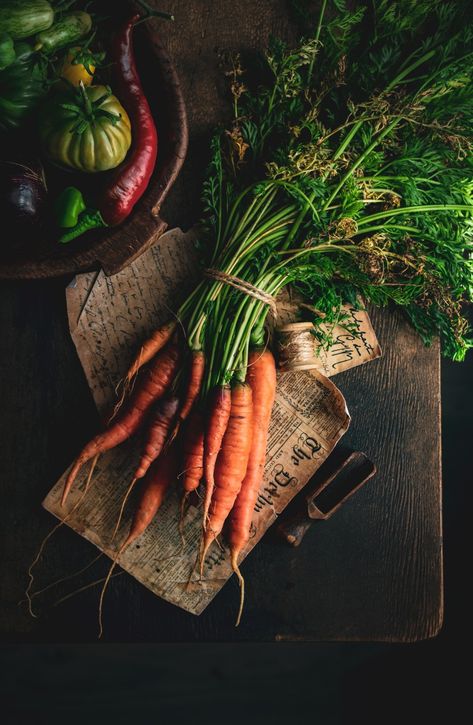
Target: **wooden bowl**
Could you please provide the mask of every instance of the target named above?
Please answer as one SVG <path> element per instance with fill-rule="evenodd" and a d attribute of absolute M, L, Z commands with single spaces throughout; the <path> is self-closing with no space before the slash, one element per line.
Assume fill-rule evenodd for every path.
<path fill-rule="evenodd" d="M 167 225 L 160 215 L 161 206 L 182 167 L 188 144 L 188 131 L 185 105 L 175 68 L 156 31 L 151 28 L 149 23 L 141 23 L 134 29 L 134 47 L 141 80 L 156 123 L 159 142 L 157 163 L 147 189 L 129 217 L 121 224 L 115 228 L 95 230 L 67 244 L 60 244 L 51 239 L 44 238 L 24 245 L 22 251 L 6 259 L 0 258 L 0 279 L 38 279 L 55 277 L 83 272 L 102 267 L 107 275 L 115 274 L 149 248 L 165 230 Z M 3 230 L 3 245 L 8 246 L 8 230 Z M 160 33 L 166 33 L 166 20 L 160 23 Z M 128 10 L 133 9 L 133 3 L 127 2 Z M 108 2 L 109 7 L 113 9 L 113 3 Z"/>

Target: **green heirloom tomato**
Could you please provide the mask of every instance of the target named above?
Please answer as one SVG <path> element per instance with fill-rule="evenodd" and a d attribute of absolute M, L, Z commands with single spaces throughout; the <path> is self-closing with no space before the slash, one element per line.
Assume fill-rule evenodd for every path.
<path fill-rule="evenodd" d="M 49 97 L 41 114 L 39 131 L 42 147 L 50 160 L 62 166 L 88 173 L 105 171 L 116 167 L 123 161 L 131 144 L 131 127 L 129 118 L 125 110 L 109 88 L 101 85 L 86 87 L 82 83 L 78 89 L 71 89 L 66 92 Z"/>

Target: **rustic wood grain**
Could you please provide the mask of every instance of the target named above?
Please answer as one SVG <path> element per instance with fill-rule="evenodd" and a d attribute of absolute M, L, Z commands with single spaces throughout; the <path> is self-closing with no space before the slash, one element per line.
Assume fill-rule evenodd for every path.
<path fill-rule="evenodd" d="M 239 629 L 232 627 L 238 603 L 238 584 L 231 580 L 199 619 L 159 600 L 125 574 L 112 581 L 104 607 L 106 641 L 162 641 L 365 640 L 410 641 L 435 636 L 442 623 L 442 592 L 439 347 L 427 350 L 398 315 L 385 311 L 372 314 L 384 355 L 382 359 L 335 377 L 345 396 L 354 422 L 343 443 L 366 452 L 378 466 L 378 474 L 332 520 L 315 524 L 299 549 L 289 549 L 270 531 L 242 565 L 247 584 L 246 610 Z M 96 638 L 97 590 L 89 590 L 57 607 L 51 606 L 57 597 L 104 574 L 108 565 L 104 559 L 79 578 L 47 592 L 37 601 L 43 616 L 33 620 L 18 603 L 27 582 L 26 571 L 40 541 L 53 524 L 50 516 L 40 509 L 41 500 L 95 426 L 97 417 L 66 326 L 63 281 L 46 283 L 5 283 L 0 289 L 2 415 L 0 421 L 2 518 L 0 549 L 4 553 L 0 595 L 0 624 L 3 641 L 92 641 Z M 190 223 L 197 215 L 198 195 L 210 126 L 222 117 L 225 92 L 217 66 L 219 49 L 240 49 L 246 52 L 264 45 L 270 33 L 291 37 L 284 0 L 193 2 L 167 4 L 178 18 L 164 39 L 176 62 L 188 108 L 191 134 L 189 157 L 162 213 L 172 223 Z M 83 566 L 97 554 L 95 548 L 65 527 L 51 541 L 38 572 L 38 587 Z"/>

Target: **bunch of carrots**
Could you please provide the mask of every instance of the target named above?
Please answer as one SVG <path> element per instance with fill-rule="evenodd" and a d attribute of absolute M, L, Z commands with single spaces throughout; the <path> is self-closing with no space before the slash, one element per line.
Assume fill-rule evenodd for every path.
<path fill-rule="evenodd" d="M 239 557 L 249 538 L 252 513 L 261 483 L 265 460 L 267 436 L 276 387 L 276 368 L 273 354 L 265 347 L 255 347 L 250 353 L 243 381 L 241 376 L 232 383 L 215 386 L 203 400 L 202 393 L 206 360 L 203 349 L 190 350 L 179 331 L 177 323 L 173 321 L 158 329 L 143 345 L 129 369 L 123 382 L 124 393 L 107 426 L 86 444 L 73 465 L 66 480 L 62 498 L 63 505 L 82 466 L 144 430 L 141 456 L 131 486 L 143 479 L 135 512 L 128 532 L 118 552 L 118 556 L 144 532 L 153 520 L 171 486 L 182 480 L 181 520 L 184 515 L 186 500 L 204 480 L 205 484 L 202 524 L 202 538 L 199 557 L 201 575 L 206 554 L 211 544 L 227 523 L 232 567 L 238 576 L 241 590 L 241 600 L 237 623 L 240 619 L 244 600 L 244 581 L 238 566 Z"/>

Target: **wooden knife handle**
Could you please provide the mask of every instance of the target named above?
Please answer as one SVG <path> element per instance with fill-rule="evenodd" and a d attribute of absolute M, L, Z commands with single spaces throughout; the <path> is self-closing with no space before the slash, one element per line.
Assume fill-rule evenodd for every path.
<path fill-rule="evenodd" d="M 367 457 L 364 453 L 352 451 L 343 458 L 333 470 L 320 481 L 315 475 L 311 481 L 316 483 L 315 487 L 303 500 L 292 516 L 290 514 L 281 521 L 278 526 L 278 533 L 290 546 L 295 547 L 299 546 L 306 533 L 314 521 L 321 521 L 329 519 L 345 502 L 369 480 L 376 474 L 376 467 Z"/>

